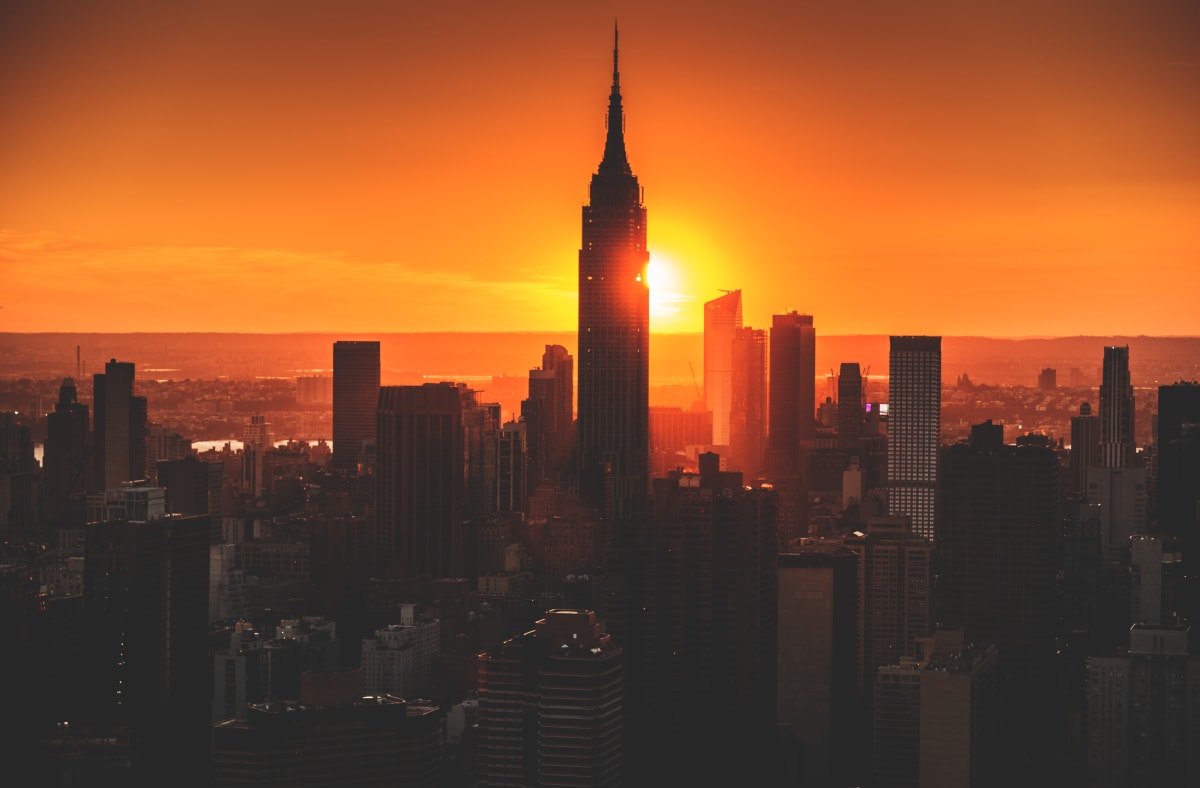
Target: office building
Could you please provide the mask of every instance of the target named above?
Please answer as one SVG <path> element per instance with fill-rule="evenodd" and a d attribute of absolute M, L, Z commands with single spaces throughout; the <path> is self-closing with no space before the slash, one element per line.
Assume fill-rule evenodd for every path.
<path fill-rule="evenodd" d="M 307 673 L 302 676 L 299 698 L 249 705 L 245 719 L 230 719 L 213 726 L 214 786 L 363 786 L 398 785 L 427 788 L 442 784 L 439 759 L 441 727 L 439 709 L 390 695 L 364 695 L 361 675 L 357 670 L 338 673 Z"/>
<path fill-rule="evenodd" d="M 778 658 L 777 709 L 779 725 L 791 726 L 804 752 L 804 785 L 852 785 L 851 766 L 857 746 L 854 727 L 857 692 L 856 661 L 857 556 L 841 544 L 804 546 L 778 556 Z"/>
<path fill-rule="evenodd" d="M 934 540 L 937 520 L 938 454 L 940 439 L 941 372 L 941 336 L 892 336 L 890 340 L 887 472 L 888 514 L 910 516 L 914 534 Z"/>
<path fill-rule="evenodd" d="M 83 524 L 83 497 L 86 490 L 90 455 L 89 434 L 89 408 L 77 401 L 77 393 L 74 380 L 68 377 L 63 380 L 54 412 L 47 415 L 47 434 L 43 459 L 46 501 L 44 512 L 48 522 L 56 528 L 78 527 Z"/>
<path fill-rule="evenodd" d="M 127 482 L 145 479 L 146 469 L 147 405 L 146 398 L 133 396 L 135 364 L 127 362 L 118 362 L 113 359 L 105 364 L 105 373 L 94 375 L 93 381 L 95 473 L 93 487 L 95 491 L 114 489 Z"/>
<path fill-rule="evenodd" d="M 1189 576 L 1200 575 L 1200 467 L 1200 384 L 1181 382 L 1159 388 L 1159 404 L 1157 438 L 1155 520 L 1159 531 L 1180 538 Z"/>
<path fill-rule="evenodd" d="M 529 478 L 533 486 L 549 481 L 563 481 L 574 438 L 573 404 L 574 400 L 573 377 L 574 359 L 562 345 L 546 345 L 541 368 L 529 371 L 529 397 L 521 403 L 521 421 L 526 424 Z"/>
<path fill-rule="evenodd" d="M 582 243 L 579 255 L 578 298 L 578 443 L 580 486 L 585 502 L 609 516 L 622 516 L 649 492 L 648 456 L 649 446 L 648 408 L 649 364 L 649 293 L 646 270 L 649 258 L 646 243 L 646 213 L 638 180 L 633 174 L 625 151 L 624 120 L 618 70 L 618 51 L 614 42 L 612 83 L 608 111 L 607 136 L 603 158 L 590 184 L 590 202 L 582 210 Z"/>
<path fill-rule="evenodd" d="M 815 330 L 812 316 L 791 312 L 773 316 L 770 336 L 769 415 L 769 447 L 774 469 L 781 471 L 797 471 L 800 466 L 801 444 L 812 440 L 815 435 Z"/>
<path fill-rule="evenodd" d="M 734 290 L 704 304 L 704 405 L 713 415 L 713 445 L 725 448 L 730 445 L 730 417 L 732 401 L 732 346 L 737 331 L 742 328 L 742 302 L 740 290 Z"/>
<path fill-rule="evenodd" d="M 332 468 L 346 471 L 355 471 L 365 447 L 375 439 L 376 419 L 376 407 L 380 385 L 380 343 L 376 341 L 337 341 L 333 347 L 333 447 Z"/>
<path fill-rule="evenodd" d="M 765 449 L 768 408 L 766 371 L 768 354 L 767 334 L 765 330 L 746 327 L 735 331 L 731 352 L 730 446 L 728 469 L 741 471 L 747 480 L 755 478 L 761 469 Z"/>
<path fill-rule="evenodd" d="M 1089 469 L 1100 466 L 1100 426 L 1099 417 L 1093 414 L 1090 403 L 1085 402 L 1080 405 L 1079 415 L 1071 418 L 1071 452 L 1069 462 L 1072 495 L 1081 496 L 1086 494 Z"/>
<path fill-rule="evenodd" d="M 837 406 L 838 447 L 848 450 L 852 455 L 859 451 L 865 417 L 863 397 L 863 381 L 859 365 L 855 363 L 842 363 L 840 369 L 837 384 L 838 401 Z"/>
<path fill-rule="evenodd" d="M 624 731 L 622 649 L 614 645 L 609 635 L 601 632 L 593 611 L 552 609 L 536 622 L 533 630 L 504 642 L 498 650 L 479 654 L 479 727 L 478 763 L 480 784 L 487 786 L 564 785 L 616 786 L 622 784 Z"/>
<path fill-rule="evenodd" d="M 1100 438 L 1101 448 L 1100 465 L 1106 468 L 1123 468 L 1132 466 L 1135 458 L 1135 441 L 1134 437 L 1135 401 L 1130 375 L 1128 346 L 1109 346 L 1104 348 L 1102 381 L 1100 388 Z"/>
<path fill-rule="evenodd" d="M 1132 786 L 1194 786 L 1200 779 L 1200 660 L 1189 653 L 1188 628 L 1136 625 L 1130 629 L 1128 652 L 1122 655 L 1088 657 L 1086 675 L 1087 785 L 1105 788 Z"/>
<path fill-rule="evenodd" d="M 89 694 L 87 717 L 96 723 L 128 725 L 131 735 L 134 765 L 140 784 L 203 785 L 208 763 L 209 685 L 208 673 L 209 518 L 165 516 L 162 489 L 134 486 L 106 492 L 109 519 L 85 526 L 84 635 Z"/>
<path fill-rule="evenodd" d="M 381 387 L 378 398 L 376 501 L 380 540 L 379 555 L 382 570 L 402 579 L 467 577 L 464 537 L 461 509 L 464 498 L 465 460 L 463 397 L 460 387 L 450 383 L 428 383 L 421 386 Z"/>

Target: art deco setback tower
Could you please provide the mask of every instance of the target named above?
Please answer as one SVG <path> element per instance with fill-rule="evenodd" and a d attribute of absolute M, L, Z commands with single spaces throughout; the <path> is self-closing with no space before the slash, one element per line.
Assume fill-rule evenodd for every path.
<path fill-rule="evenodd" d="M 888 448 L 888 480 L 889 514 L 910 516 L 913 534 L 930 539 L 934 538 L 940 431 L 941 365 L 941 336 L 892 336 L 890 342 Z"/>
<path fill-rule="evenodd" d="M 1132 466 L 1135 456 L 1134 427 L 1134 395 L 1130 377 L 1128 346 L 1108 346 L 1104 348 L 1103 365 L 1103 377 L 1100 389 L 1100 420 L 1101 466 L 1105 468 L 1123 468 Z"/>
<path fill-rule="evenodd" d="M 631 502 L 648 494 L 648 433 L 649 292 L 645 274 L 648 257 L 646 242 L 646 210 L 642 203 L 641 189 L 626 156 L 616 45 L 614 48 L 614 72 L 608 112 L 607 138 L 602 161 L 590 184 L 590 203 L 582 209 L 582 244 L 579 254 L 578 397 L 578 437 L 581 490 L 586 502 L 617 516 L 629 510 Z"/>
<path fill-rule="evenodd" d="M 713 413 L 713 443 L 718 446 L 729 446 L 731 442 L 730 433 L 732 374 L 732 345 L 737 331 L 742 328 L 742 311 L 741 290 L 735 290 L 704 304 L 704 391 L 706 407 Z"/>
<path fill-rule="evenodd" d="M 380 386 L 380 343 L 376 341 L 337 341 L 333 347 L 333 468 L 347 470 L 355 470 L 365 441 L 374 441 L 376 434 L 376 408 Z"/>

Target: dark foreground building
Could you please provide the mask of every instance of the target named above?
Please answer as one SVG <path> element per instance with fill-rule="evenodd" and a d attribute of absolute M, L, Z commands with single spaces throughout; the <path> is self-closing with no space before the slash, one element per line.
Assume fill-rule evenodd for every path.
<path fill-rule="evenodd" d="M 230 719 L 213 727 L 215 761 L 213 786 L 337 786 L 341 787 L 394 785 L 418 788 L 440 785 L 439 756 L 441 725 L 437 707 L 418 706 L 391 695 L 363 696 L 360 671 L 328 674 L 312 673 L 302 674 L 300 699 L 249 705 L 246 720 Z"/>
<path fill-rule="evenodd" d="M 622 651 L 600 630 L 593 611 L 549 610 L 530 632 L 505 642 L 497 652 L 479 654 L 479 773 L 481 784 L 489 786 L 614 786 L 622 784 L 624 739 Z"/>

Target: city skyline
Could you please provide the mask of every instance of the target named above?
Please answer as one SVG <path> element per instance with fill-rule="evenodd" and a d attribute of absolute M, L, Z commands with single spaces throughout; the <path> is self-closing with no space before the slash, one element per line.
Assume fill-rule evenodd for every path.
<path fill-rule="evenodd" d="M 245 331 L 564 330 L 574 322 L 577 213 L 587 196 L 574 173 L 590 170 L 603 134 L 604 59 L 613 16 L 621 17 L 631 151 L 651 191 L 651 330 L 699 332 L 704 304 L 723 289 L 743 288 L 748 326 L 791 308 L 819 313 L 824 333 L 980 335 L 1196 334 L 1186 301 L 1198 278 L 1200 155 L 1190 143 L 1200 129 L 1200 55 L 1186 35 L 1199 12 L 1186 4 L 1111 10 L 1075 2 L 970 8 L 791 8 L 764 2 L 736 15 L 713 3 L 685 15 L 674 8 L 578 8 L 539 3 L 460 14 L 359 1 L 344 9 L 306 2 L 235 7 L 128 2 L 58 14 L 63 3 L 10 4 L 3 10 L 0 96 L 20 120 L 0 133 L 0 160 L 11 186 L 0 199 L 0 254 L 5 270 L 0 330 Z M 144 309 L 147 300 L 173 303 L 168 314 Z"/>

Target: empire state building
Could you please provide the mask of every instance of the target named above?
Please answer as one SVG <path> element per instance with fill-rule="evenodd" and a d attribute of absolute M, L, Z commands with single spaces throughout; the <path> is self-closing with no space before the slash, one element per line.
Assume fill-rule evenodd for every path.
<path fill-rule="evenodd" d="M 578 436 L 581 492 L 586 502 L 613 518 L 625 514 L 648 492 L 648 408 L 649 292 L 647 280 L 646 211 L 637 179 L 633 174 L 625 151 L 623 114 L 619 81 L 617 39 L 614 31 L 613 78 L 607 117 L 607 138 L 602 160 L 590 183 L 590 203 L 582 208 L 582 244 L 579 254 L 578 393 Z"/>

